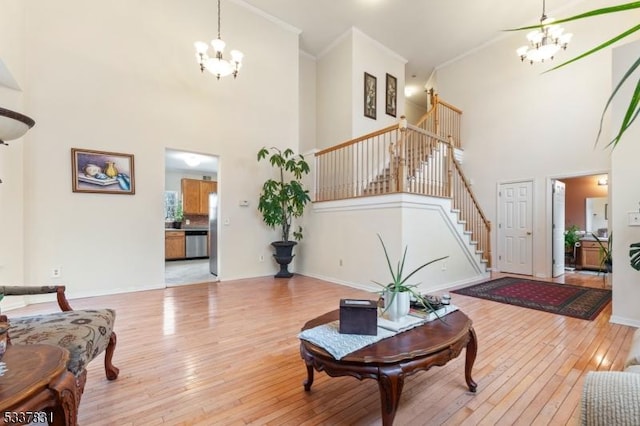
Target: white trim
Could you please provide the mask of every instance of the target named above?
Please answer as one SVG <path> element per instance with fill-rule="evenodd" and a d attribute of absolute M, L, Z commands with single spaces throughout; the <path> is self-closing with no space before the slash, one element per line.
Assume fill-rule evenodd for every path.
<path fill-rule="evenodd" d="M 611 315 L 610 319 L 610 323 L 618 324 L 628 326 L 640 328 L 640 320 L 623 317 L 618 316 L 614 315 Z"/>
<path fill-rule="evenodd" d="M 314 62 L 318 60 L 317 59 L 316 56 L 312 55 L 312 54 L 301 49 L 299 49 L 299 55 L 307 58 L 314 61 Z"/>
<path fill-rule="evenodd" d="M 262 17 L 286 30 L 294 33 L 298 35 L 302 33 L 302 30 L 290 24 L 285 22 L 278 18 L 250 4 L 243 0 L 229 0 L 234 3 L 245 8 L 254 13 Z"/>
<path fill-rule="evenodd" d="M 408 63 L 408 60 L 380 42 L 374 39 L 366 34 L 361 30 L 354 26 L 353 26 L 340 35 L 317 55 L 318 60 L 323 57 L 350 35 L 356 33 L 365 38 L 372 43 L 389 55 L 402 62 L 405 64 Z"/>
<path fill-rule="evenodd" d="M 367 285 L 360 282 L 353 282 L 341 280 L 322 275 L 310 273 L 305 273 L 300 275 L 318 279 L 335 284 L 341 285 L 373 293 L 374 294 L 379 292 L 379 287 L 374 285 Z M 481 278 L 473 277 L 473 278 L 462 280 L 452 283 L 447 283 L 434 289 L 430 289 L 429 293 L 433 294 L 434 293 L 454 290 L 478 283 L 482 282 L 489 278 L 491 274 L 487 273 Z"/>

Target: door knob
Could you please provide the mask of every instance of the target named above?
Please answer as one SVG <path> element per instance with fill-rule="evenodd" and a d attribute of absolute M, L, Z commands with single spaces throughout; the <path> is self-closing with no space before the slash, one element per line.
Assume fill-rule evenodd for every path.
<path fill-rule="evenodd" d="M 527 232 L 526 234 L 528 235 L 532 235 L 532 232 L 528 231 Z"/>

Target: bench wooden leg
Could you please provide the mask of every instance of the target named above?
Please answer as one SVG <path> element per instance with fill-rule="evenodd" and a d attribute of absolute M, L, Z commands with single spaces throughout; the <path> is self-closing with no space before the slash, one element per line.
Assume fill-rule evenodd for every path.
<path fill-rule="evenodd" d="M 109 341 L 108 345 L 105 351 L 105 356 L 104 360 L 105 370 L 106 376 L 108 380 L 116 380 L 119 374 L 119 369 L 112 364 L 112 359 L 115 349 L 117 340 L 115 332 L 112 332 Z"/>

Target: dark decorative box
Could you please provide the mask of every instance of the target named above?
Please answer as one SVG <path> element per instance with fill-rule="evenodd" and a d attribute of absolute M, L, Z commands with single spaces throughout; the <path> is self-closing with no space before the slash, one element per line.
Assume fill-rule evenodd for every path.
<path fill-rule="evenodd" d="M 339 333 L 345 334 L 377 335 L 377 305 L 375 301 L 368 300 L 346 299 L 340 299 L 340 310 Z"/>

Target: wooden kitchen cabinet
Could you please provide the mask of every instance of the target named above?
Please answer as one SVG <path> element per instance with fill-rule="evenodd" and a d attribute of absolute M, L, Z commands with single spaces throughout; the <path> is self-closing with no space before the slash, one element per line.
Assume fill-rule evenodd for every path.
<path fill-rule="evenodd" d="M 208 181 L 183 178 L 181 182 L 183 209 L 184 214 L 199 215 L 209 215 L 209 194 L 212 192 L 217 192 L 217 182 L 213 181 Z"/>
<path fill-rule="evenodd" d="M 581 240 L 581 245 L 578 257 L 579 261 L 577 265 L 578 269 L 589 269 L 600 270 L 602 256 L 600 252 L 600 246 L 597 241 Z M 603 241 L 603 246 L 608 248 L 608 243 L 605 241 Z"/>
<path fill-rule="evenodd" d="M 165 260 L 184 259 L 186 256 L 185 233 L 184 231 L 165 231 Z"/>

